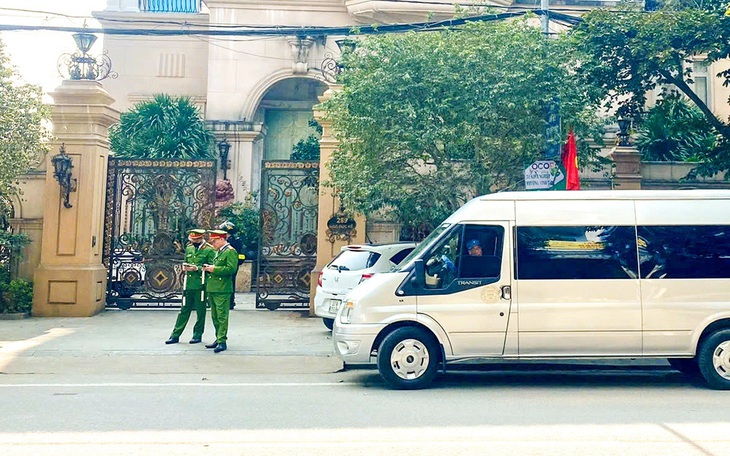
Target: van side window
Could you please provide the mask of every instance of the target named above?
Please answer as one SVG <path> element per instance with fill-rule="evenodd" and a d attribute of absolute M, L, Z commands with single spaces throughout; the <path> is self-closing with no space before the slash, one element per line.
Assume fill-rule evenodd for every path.
<path fill-rule="evenodd" d="M 435 289 L 443 289 L 448 288 L 453 284 L 455 279 L 493 279 L 488 282 L 480 282 L 484 284 L 498 281 L 501 275 L 502 256 L 504 237 L 504 228 L 500 226 L 464 225 L 458 227 L 448 236 L 432 249 L 425 262 L 426 274 L 426 288 Z"/>
<path fill-rule="evenodd" d="M 499 279 L 501 271 L 504 231 L 503 227 L 495 226 L 467 225 L 464 232 L 459 273 L 459 278 L 469 279 L 476 278 L 490 278 Z"/>
<path fill-rule="evenodd" d="M 680 226 L 638 226 L 639 246 L 639 255 L 642 279 L 689 279 L 712 278 L 730 278 L 730 225 Z"/>
<path fill-rule="evenodd" d="M 517 236 L 516 277 L 521 280 L 601 279 L 634 279 L 638 277 L 638 268 L 635 226 L 551 226 L 549 227 L 517 227 Z"/>

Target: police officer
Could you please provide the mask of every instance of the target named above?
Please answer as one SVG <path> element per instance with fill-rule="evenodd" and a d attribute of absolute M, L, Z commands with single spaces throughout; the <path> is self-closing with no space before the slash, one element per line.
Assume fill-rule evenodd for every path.
<path fill-rule="evenodd" d="M 196 311 L 197 319 L 193 329 L 193 336 L 189 343 L 194 344 L 201 342 L 205 324 L 206 306 L 203 297 L 202 268 L 203 264 L 211 262 L 215 252 L 212 246 L 204 240 L 205 229 L 193 229 L 188 232 L 188 242 L 185 248 L 183 268 L 185 272 L 183 297 L 182 306 L 171 335 L 165 343 L 170 344 L 178 343 L 181 335 L 189 319 L 192 310 Z"/>
<path fill-rule="evenodd" d="M 235 299 L 236 279 L 239 268 L 245 259 L 245 255 L 243 253 L 243 245 L 236 233 L 237 231 L 235 225 L 229 221 L 224 221 L 217 229 L 224 231 L 228 234 L 227 242 L 238 252 L 238 260 L 236 270 L 232 277 L 233 288 L 234 292 L 231 295 L 229 308 L 232 310 L 235 306 Z"/>
<path fill-rule="evenodd" d="M 216 252 L 210 263 L 204 265 L 203 269 L 206 273 L 205 291 L 208 302 L 211 308 L 211 316 L 216 332 L 216 340 L 205 347 L 212 348 L 216 354 L 227 349 L 227 334 L 229 321 L 230 299 L 234 291 L 231 278 L 237 269 L 238 253 L 227 241 L 227 233 L 222 230 L 211 230 L 209 234 L 209 239 Z"/>

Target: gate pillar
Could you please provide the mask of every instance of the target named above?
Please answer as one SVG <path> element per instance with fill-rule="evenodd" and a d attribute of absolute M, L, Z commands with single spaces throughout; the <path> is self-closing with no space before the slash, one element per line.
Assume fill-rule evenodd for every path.
<path fill-rule="evenodd" d="M 354 218 L 356 228 L 353 236 L 349 238 L 331 238 L 327 235 L 328 221 L 339 211 L 339 200 L 333 193 L 331 188 L 320 185 L 317 230 L 317 255 L 315 267 L 311 273 L 310 292 L 310 315 L 314 315 L 314 301 L 319 273 L 326 264 L 346 245 L 365 242 L 365 234 L 366 220 L 364 216 L 357 214 Z M 330 160 L 333 152 L 337 149 L 339 142 L 333 135 L 331 121 L 324 119 L 324 113 L 315 106 L 314 111 L 314 118 L 322 127 L 323 131 L 320 140 L 320 172 L 319 177 L 320 183 L 329 180 L 329 174 L 327 164 Z M 323 102 L 331 97 L 333 93 L 340 90 L 339 86 L 331 86 L 318 100 Z"/>
<path fill-rule="evenodd" d="M 119 121 L 119 112 L 110 107 L 114 100 L 97 81 L 66 80 L 50 95 L 55 103 L 52 108 L 53 131 L 56 139 L 46 160 L 45 202 L 40 266 L 35 270 L 33 316 L 91 316 L 104 309 L 107 275 L 107 269 L 102 263 L 102 252 L 107 164 L 109 150 L 108 127 Z M 72 163 L 72 190 L 66 205 L 58 182 L 54 177 L 52 158 L 59 150 L 62 143 Z"/>

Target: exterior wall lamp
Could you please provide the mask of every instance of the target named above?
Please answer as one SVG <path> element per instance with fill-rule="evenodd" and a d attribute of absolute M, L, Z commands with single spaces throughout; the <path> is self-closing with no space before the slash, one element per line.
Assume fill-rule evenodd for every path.
<path fill-rule="evenodd" d="M 69 201 L 70 192 L 75 192 L 77 189 L 77 179 L 72 178 L 72 174 L 73 164 L 70 156 L 65 153 L 65 144 L 61 144 L 59 154 L 52 157 L 52 163 L 54 171 L 54 178 L 58 181 L 64 201 L 64 207 L 71 208 L 72 206 Z"/>
<path fill-rule="evenodd" d="M 631 126 L 631 119 L 623 116 L 622 116 L 617 119 L 619 129 L 618 138 L 619 142 L 619 146 L 630 146 L 630 134 L 629 130 Z"/>
<path fill-rule="evenodd" d="M 330 53 L 327 53 L 322 63 L 322 67 L 321 71 L 326 81 L 333 83 L 337 81 L 338 75 L 342 72 L 344 65 L 336 60 Z M 348 38 L 344 38 L 335 41 L 340 52 L 340 56 L 354 52 L 358 41 Z"/>
<path fill-rule="evenodd" d="M 218 148 L 220 160 L 220 167 L 223 172 L 223 176 L 224 180 L 227 180 L 227 171 L 230 167 L 229 153 L 231 145 L 228 143 L 227 138 L 224 137 L 222 141 L 219 142 L 217 146 Z"/>

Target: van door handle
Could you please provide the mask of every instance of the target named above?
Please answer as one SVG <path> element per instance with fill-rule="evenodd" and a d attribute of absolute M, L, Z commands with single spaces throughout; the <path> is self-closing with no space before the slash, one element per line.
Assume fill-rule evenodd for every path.
<path fill-rule="evenodd" d="M 501 298 L 505 300 L 510 300 L 511 298 L 511 286 L 507 285 L 501 287 Z"/>

